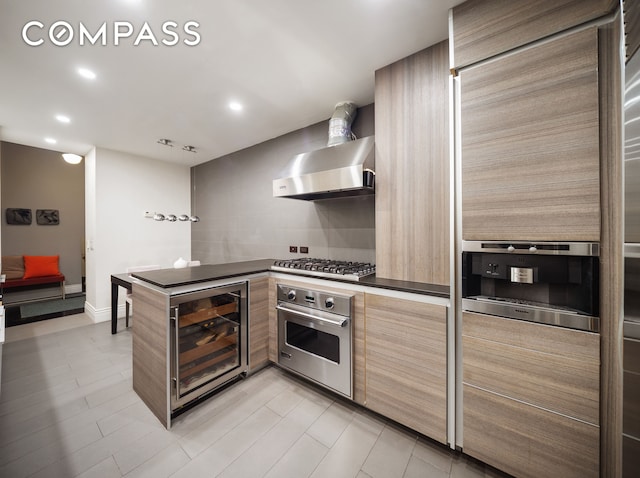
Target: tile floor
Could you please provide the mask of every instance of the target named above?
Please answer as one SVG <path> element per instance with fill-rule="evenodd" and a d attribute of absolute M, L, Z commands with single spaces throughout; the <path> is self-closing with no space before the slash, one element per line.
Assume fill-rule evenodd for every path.
<path fill-rule="evenodd" d="M 131 333 L 120 324 L 118 334 L 111 336 L 109 322 L 92 325 L 84 314 L 9 328 L 3 350 L 0 402 L 0 477 L 169 477 L 285 477 L 374 478 L 381 477 L 470 478 L 503 476 L 462 455 L 458 454 L 293 377 L 275 367 L 269 367 L 235 384 L 179 417 L 170 431 L 165 430 L 132 390 L 131 351 Z"/>

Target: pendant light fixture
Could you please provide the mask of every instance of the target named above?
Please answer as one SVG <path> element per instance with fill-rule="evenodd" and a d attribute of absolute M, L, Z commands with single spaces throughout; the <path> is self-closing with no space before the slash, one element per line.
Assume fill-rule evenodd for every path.
<path fill-rule="evenodd" d="M 200 218 L 196 215 L 192 215 L 182 214 L 181 215 L 169 214 L 166 215 L 161 213 L 144 211 L 143 216 L 146 218 L 161 222 L 161 221 L 176 222 L 178 221 L 183 222 L 191 221 L 189 222 L 199 222 Z"/>
<path fill-rule="evenodd" d="M 180 222 L 199 222 L 200 218 L 194 214 L 189 215 L 185 214 L 176 215 L 174 214 L 165 214 L 154 212 L 155 213 L 148 212 L 144 212 L 144 217 L 157 221 Z M 159 138 L 156 143 L 164 146 L 173 147 L 174 145 L 172 140 L 167 138 Z M 185 145 L 182 149 L 184 152 L 197 153 L 196 147 L 191 145 Z M 191 168 L 192 174 L 191 184 L 193 188 L 194 180 L 194 175 L 193 177 L 194 168 Z M 192 198 L 192 207 L 195 211 L 195 198 Z"/>
<path fill-rule="evenodd" d="M 70 153 L 63 153 L 62 155 L 65 161 L 70 164 L 78 164 L 82 161 L 83 157 L 79 155 Z"/>

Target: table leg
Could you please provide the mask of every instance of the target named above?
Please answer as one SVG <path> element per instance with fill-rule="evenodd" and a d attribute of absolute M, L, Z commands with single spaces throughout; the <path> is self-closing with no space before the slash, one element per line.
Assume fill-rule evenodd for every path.
<path fill-rule="evenodd" d="M 117 316 L 118 296 L 118 292 L 119 286 L 113 282 L 111 285 L 111 333 L 116 335 L 117 329 Z"/>

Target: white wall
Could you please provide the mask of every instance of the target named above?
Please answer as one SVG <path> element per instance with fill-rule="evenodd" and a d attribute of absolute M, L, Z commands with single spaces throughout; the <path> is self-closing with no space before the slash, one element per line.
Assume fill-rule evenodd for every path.
<path fill-rule="evenodd" d="M 159 222 L 143 217 L 144 211 L 178 214 L 190 214 L 190 171 L 189 167 L 95 147 L 86 157 L 85 173 L 86 251 L 87 290 L 85 312 L 96 322 L 110 320 L 110 274 L 125 272 L 128 266 L 157 264 L 164 268 L 171 267 L 178 257 L 190 260 L 191 222 Z M 124 292 L 121 288 L 120 299 L 122 304 Z"/>

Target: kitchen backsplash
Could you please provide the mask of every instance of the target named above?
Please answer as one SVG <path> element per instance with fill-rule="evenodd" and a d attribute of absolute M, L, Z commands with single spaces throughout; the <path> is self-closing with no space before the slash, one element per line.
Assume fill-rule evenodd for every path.
<path fill-rule="evenodd" d="M 192 212 L 198 215 L 201 221 L 192 225 L 192 258 L 207 263 L 220 263 L 264 258 L 315 257 L 366 262 L 375 262 L 375 198 L 371 196 L 312 202 L 272 197 L 272 181 L 295 154 L 327 146 L 328 120 L 194 167 L 192 171 Z M 353 128 L 354 133 L 359 137 L 374 135 L 374 104 L 359 109 Z M 309 254 L 289 253 L 289 245 L 309 246 Z"/>

